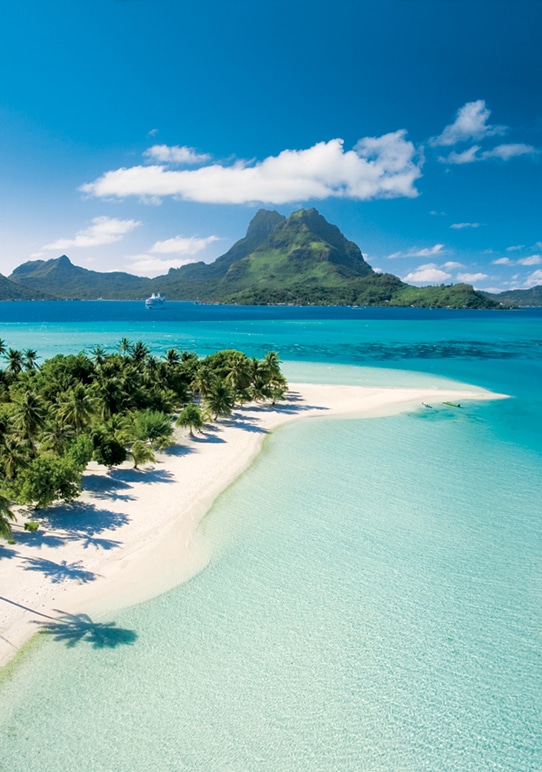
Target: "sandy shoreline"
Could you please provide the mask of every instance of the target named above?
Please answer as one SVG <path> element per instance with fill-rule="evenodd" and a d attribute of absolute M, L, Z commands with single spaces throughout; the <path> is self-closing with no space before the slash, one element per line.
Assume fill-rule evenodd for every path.
<path fill-rule="evenodd" d="M 86 471 L 82 496 L 70 507 L 54 507 L 43 513 L 41 529 L 33 535 L 15 527 L 15 545 L 0 543 L 0 665 L 4 665 L 47 617 L 56 617 L 63 613 L 87 613 L 94 618 L 154 597 L 201 571 L 211 557 L 197 536 L 197 527 L 217 496 L 248 467 L 260 450 L 266 434 L 287 422 L 310 417 L 371 417 L 398 413 L 432 402 L 497 399 L 504 397 L 479 389 L 371 388 L 355 386 L 291 384 L 287 403 L 273 407 L 254 405 L 235 410 L 233 420 L 220 422 L 193 440 L 184 433 L 177 436 L 178 444 L 159 456 L 157 463 L 144 470 L 131 470 L 129 463 L 111 472 L 94 464 Z"/>

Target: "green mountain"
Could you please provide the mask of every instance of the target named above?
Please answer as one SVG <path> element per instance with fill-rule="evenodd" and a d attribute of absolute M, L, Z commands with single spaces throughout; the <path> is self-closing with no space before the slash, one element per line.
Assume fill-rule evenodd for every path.
<path fill-rule="evenodd" d="M 529 289 L 523 290 L 515 290 L 505 291 L 497 294 L 491 293 L 482 293 L 491 299 L 506 305 L 521 307 L 542 307 L 542 285 L 538 285 Z"/>
<path fill-rule="evenodd" d="M 28 288 L 28 287 L 20 285 L 0 274 L 0 301 L 23 300 L 35 300 L 52 299 L 53 296 L 37 289 Z"/>
<path fill-rule="evenodd" d="M 102 273 L 73 265 L 65 254 L 57 259 L 29 261 L 17 267 L 8 279 L 20 286 L 33 290 L 40 290 L 58 298 L 67 299 L 95 299 L 99 298 L 116 299 L 145 297 L 149 289 L 150 280 L 121 272 Z"/>
<path fill-rule="evenodd" d="M 168 299 L 247 304 L 380 305 L 428 307 L 475 308 L 501 308 L 501 302 L 476 291 L 467 284 L 418 288 L 406 284 L 394 275 L 375 272 L 365 260 L 358 246 L 346 238 L 336 226 L 329 223 L 314 209 L 300 209 L 287 218 L 275 211 L 259 210 L 250 222 L 246 235 L 212 263 L 192 263 L 151 280 L 124 273 L 102 273 L 75 266 L 65 255 L 53 260 L 28 262 L 18 267 L 11 275 L 11 280 L 33 292 L 46 292 L 61 298 L 103 299 L 140 299 L 155 291 L 165 294 Z"/>
<path fill-rule="evenodd" d="M 358 246 L 347 240 L 337 227 L 328 223 L 315 209 L 296 211 L 287 219 L 276 212 L 260 210 L 251 221 L 245 237 L 239 241 L 224 255 L 211 264 L 197 263 L 170 270 L 167 276 L 153 280 L 154 289 L 176 299 L 197 299 L 207 301 L 272 303 L 277 302 L 327 302 L 326 295 L 331 289 L 336 294 L 354 278 L 359 278 L 374 273 L 365 261 Z"/>
<path fill-rule="evenodd" d="M 314 209 L 295 211 L 288 219 L 275 212 L 260 210 L 251 221 L 246 236 L 212 264 L 197 263 L 170 270 L 169 275 L 153 279 L 153 289 L 165 294 L 172 299 L 179 299 L 249 304 L 389 305 L 399 306 L 471 308 L 497 308 L 500 304 L 474 291 L 470 284 L 417 288 L 406 284 L 391 274 L 377 274 L 364 259 L 358 246 L 347 239 L 336 226 L 330 224 Z"/>

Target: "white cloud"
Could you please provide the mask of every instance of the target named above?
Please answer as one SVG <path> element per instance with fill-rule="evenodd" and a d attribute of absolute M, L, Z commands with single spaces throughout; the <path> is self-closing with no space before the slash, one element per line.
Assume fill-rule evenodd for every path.
<path fill-rule="evenodd" d="M 155 276 L 164 274 L 168 272 L 170 268 L 177 268 L 194 261 L 190 259 L 175 258 L 163 259 L 147 253 L 143 253 L 126 257 L 129 263 L 126 269 L 131 273 L 144 276 Z"/>
<path fill-rule="evenodd" d="M 444 263 L 441 267 L 448 270 L 453 269 L 461 268 L 465 266 L 461 263 L 452 261 L 449 261 Z"/>
<path fill-rule="evenodd" d="M 514 245 L 506 248 L 506 251 L 512 252 L 513 251 L 518 251 L 524 248 L 526 246 L 524 245 Z M 540 246 L 542 247 L 542 243 Z"/>
<path fill-rule="evenodd" d="M 475 155 L 480 149 L 480 145 L 476 145 L 462 152 L 451 152 L 447 157 L 440 157 L 438 159 L 441 163 L 456 164 L 458 165 L 471 163 L 480 159 Z"/>
<path fill-rule="evenodd" d="M 462 222 L 460 223 L 454 223 L 450 225 L 450 228 L 455 229 L 459 229 L 457 230 L 468 228 L 477 228 L 481 225 L 478 223 Z"/>
<path fill-rule="evenodd" d="M 194 237 L 186 237 L 178 236 L 162 241 L 158 241 L 148 250 L 153 253 L 166 254 L 193 255 L 203 250 L 210 244 L 219 240 L 219 237 L 213 235 L 205 238 Z"/>
<path fill-rule="evenodd" d="M 430 284 L 439 283 L 451 278 L 451 274 L 441 270 L 436 264 L 427 264 L 419 267 L 419 268 L 403 277 L 403 280 L 407 282 Z"/>
<path fill-rule="evenodd" d="M 524 283 L 524 288 L 528 288 L 542 284 L 542 269 L 538 269 L 529 276 Z"/>
<path fill-rule="evenodd" d="M 50 250 L 63 250 L 76 247 L 80 248 L 95 247 L 120 241 L 128 233 L 141 224 L 139 221 L 131 220 L 123 220 L 103 216 L 94 218 L 91 226 L 76 233 L 75 237 L 70 239 L 60 239 L 44 246 L 43 249 Z"/>
<path fill-rule="evenodd" d="M 164 144 L 162 145 L 155 145 L 145 151 L 143 155 L 153 161 L 161 163 L 184 164 L 191 165 L 204 163 L 210 160 L 211 155 L 198 153 L 194 148 L 183 146 L 168 146 Z"/>
<path fill-rule="evenodd" d="M 457 111 L 456 117 L 453 123 L 446 126 L 440 136 L 430 139 L 430 144 L 434 146 L 450 146 L 460 142 L 471 140 L 479 140 L 485 137 L 505 133 L 507 127 L 487 124 L 491 111 L 486 107 L 485 100 L 477 100 L 467 103 Z"/>
<path fill-rule="evenodd" d="M 484 273 L 457 273 L 457 280 L 461 282 L 465 282 L 471 284 L 481 281 L 490 277 Z"/>
<path fill-rule="evenodd" d="M 30 258 L 34 259 L 38 259 L 44 256 L 46 254 L 42 251 L 38 251 L 40 252 L 37 252 L 30 254 Z"/>
<path fill-rule="evenodd" d="M 501 144 L 490 150 L 478 153 L 481 149 L 480 145 L 475 145 L 468 149 L 462 152 L 451 152 L 448 156 L 437 159 L 442 163 L 453 164 L 459 165 L 495 159 L 506 161 L 518 156 L 527 155 L 535 155 L 541 152 L 533 146 L 524 144 Z"/>
<path fill-rule="evenodd" d="M 538 254 L 536 254 L 517 260 L 517 264 L 527 266 L 537 265 L 542 263 L 542 256 Z"/>
<path fill-rule="evenodd" d="M 366 200 L 378 198 L 416 197 L 418 193 L 413 183 L 422 175 L 414 145 L 405 139 L 406 132 L 402 130 L 379 137 L 365 138 L 359 141 L 353 150 L 345 151 L 341 138 L 323 142 L 304 150 L 287 150 L 256 163 L 238 161 L 229 166 L 210 164 L 194 170 L 168 170 L 163 165 L 137 166 L 107 172 L 95 181 L 82 186 L 82 192 L 98 197 L 116 197 L 137 196 L 141 198 L 171 196 L 190 201 L 237 204 L 255 202 L 278 204 L 333 197 Z"/>
<path fill-rule="evenodd" d="M 481 153 L 480 157 L 473 160 L 484 160 L 496 158 L 506 161 L 522 155 L 532 155 L 540 152 L 533 146 L 520 143 L 511 144 L 502 144 L 497 146 L 491 150 Z"/>
<path fill-rule="evenodd" d="M 514 261 L 510 260 L 510 258 L 506 257 L 501 257 L 490 262 L 495 265 L 514 265 Z"/>
<path fill-rule="evenodd" d="M 436 244 L 431 247 L 423 248 L 414 247 L 406 251 L 400 251 L 392 253 L 387 256 L 387 259 L 408 258 L 423 258 L 432 257 L 444 254 L 446 251 L 443 244 Z"/>

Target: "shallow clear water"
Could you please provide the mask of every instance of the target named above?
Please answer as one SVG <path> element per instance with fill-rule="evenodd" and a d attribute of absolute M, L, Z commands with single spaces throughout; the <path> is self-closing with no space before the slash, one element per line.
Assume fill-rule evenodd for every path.
<path fill-rule="evenodd" d="M 302 332 L 289 320 L 263 320 L 259 338 L 277 338 L 277 323 L 287 346 L 300 346 L 307 361 L 286 362 L 291 379 L 388 385 L 441 384 L 446 376 L 511 393 L 514 399 L 469 405 L 456 412 L 442 406 L 409 415 L 359 421 L 312 419 L 282 428 L 266 440 L 264 451 L 249 471 L 220 497 L 202 525 L 200 536 L 212 545 L 212 563 L 194 579 L 159 598 L 115 615 L 116 627 L 136 634 L 133 644 L 94 648 L 81 641 L 71 649 L 49 640 L 30 652 L 0 689 L 0 723 L 3 739 L 0 765 L 11 770 L 431 770 L 538 770 L 542 767 L 541 730 L 542 709 L 540 639 L 542 443 L 540 393 L 540 317 L 501 315 L 492 323 L 475 313 L 461 331 L 453 314 L 431 321 L 406 314 L 369 320 L 304 319 Z M 429 342 L 445 351 L 445 341 L 465 339 L 467 328 L 479 354 L 385 360 L 395 370 L 351 366 L 350 356 L 314 364 L 316 345 L 339 347 L 376 341 L 389 352 L 405 340 L 419 353 Z M 216 322 L 215 339 L 241 347 L 237 320 Z M 203 351 L 213 347 L 212 322 L 208 324 Z M 114 332 L 117 341 L 125 332 L 118 326 Z"/>

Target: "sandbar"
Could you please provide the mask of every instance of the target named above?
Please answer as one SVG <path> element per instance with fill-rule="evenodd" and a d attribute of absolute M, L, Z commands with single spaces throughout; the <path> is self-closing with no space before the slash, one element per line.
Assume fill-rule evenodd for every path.
<path fill-rule="evenodd" d="M 198 526 L 216 498 L 246 469 L 259 452 L 266 434 L 293 420 L 338 417 L 376 417 L 423 408 L 423 403 L 439 406 L 445 401 L 486 400 L 506 397 L 481 389 L 389 388 L 331 385 L 291 384 L 286 401 L 273 406 L 252 404 L 235 409 L 232 419 L 222 419 L 191 439 L 185 430 L 176 429 L 175 445 L 157 456 L 157 462 L 141 470 L 134 470 L 128 462 L 111 471 L 92 462 L 84 474 L 83 494 L 71 505 L 61 505 L 39 512 L 40 530 L 29 534 L 22 529 L 22 521 L 14 528 L 15 544 L 0 543 L 0 666 L 6 664 L 39 628 L 39 623 L 64 614 L 88 614 L 94 619 L 104 618 L 120 609 L 153 598 L 197 574 L 211 559 L 209 547 L 198 536 Z"/>

